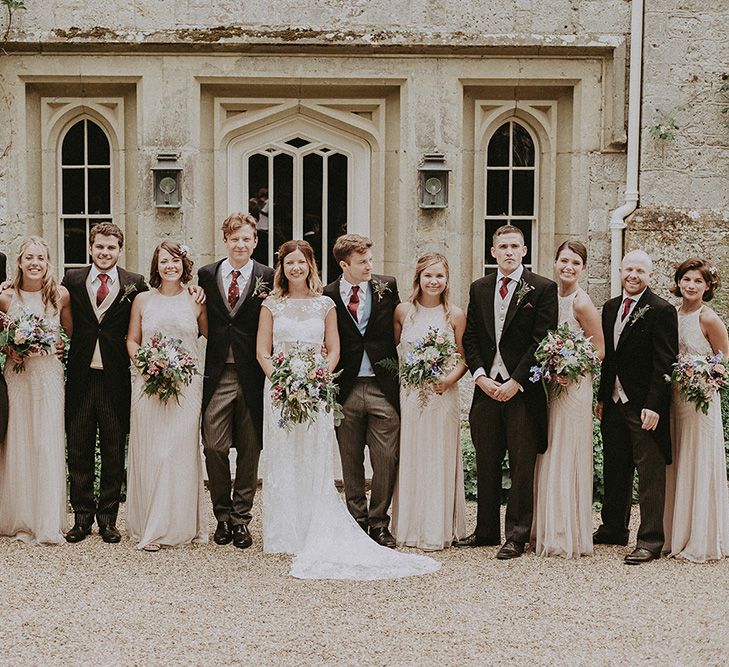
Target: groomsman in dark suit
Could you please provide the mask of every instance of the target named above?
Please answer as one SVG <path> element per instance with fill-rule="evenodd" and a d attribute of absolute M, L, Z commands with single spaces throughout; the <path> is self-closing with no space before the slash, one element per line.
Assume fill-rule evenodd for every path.
<path fill-rule="evenodd" d="M 477 525 L 474 533 L 455 545 L 466 547 L 500 544 L 500 508 L 502 485 L 502 463 L 508 450 L 511 482 L 506 512 L 505 541 L 496 556 L 500 560 L 521 556 L 530 537 L 533 502 L 533 478 L 536 456 L 547 449 L 547 400 L 542 386 L 528 381 L 536 349 L 548 330 L 556 328 L 558 315 L 557 287 L 554 282 L 527 270 L 521 263 L 527 251 L 522 232 L 515 226 L 506 225 L 495 230 L 491 252 L 498 265 L 498 271 L 475 281 L 471 286 L 464 343 L 467 363 L 476 384 L 469 419 L 476 455 L 478 491 Z"/>
<path fill-rule="evenodd" d="M 227 258 L 200 268 L 197 280 L 207 296 L 208 331 L 202 410 L 202 435 L 213 510 L 218 523 L 213 540 L 220 545 L 233 542 L 235 547 L 244 548 L 251 546 L 252 540 L 248 527 L 257 484 L 258 463 L 262 446 L 264 375 L 256 359 L 256 339 L 261 303 L 273 287 L 274 270 L 257 262 L 251 256 L 257 244 L 256 219 L 247 214 L 236 213 L 229 216 L 222 225 L 223 239 L 228 251 Z M 229 453 L 231 446 L 237 450 L 235 479 L 232 487 Z"/>
<path fill-rule="evenodd" d="M 125 477 L 125 447 L 130 415 L 130 362 L 126 347 L 126 337 L 132 300 L 141 292 L 147 290 L 144 277 L 127 271 L 117 265 L 124 241 L 123 232 L 112 222 L 102 222 L 91 228 L 89 250 L 93 263 L 89 267 L 69 269 L 62 282 L 70 293 L 74 323 L 68 359 L 65 407 L 71 504 L 75 514 L 74 526 L 66 534 L 67 542 L 78 542 L 89 536 L 95 517 L 103 542 L 118 543 L 121 538 L 116 523 L 122 485 Z M 101 459 L 101 474 L 98 503 L 94 496 L 95 466 L 95 447 L 98 430 Z"/>
<path fill-rule="evenodd" d="M 380 545 L 395 548 L 395 541 L 389 530 L 388 512 L 396 479 L 399 454 L 399 385 L 397 377 L 378 364 L 385 358 L 397 359 L 393 328 L 394 310 L 400 301 L 396 282 L 393 277 L 372 274 L 372 240 L 359 235 L 350 234 L 338 237 L 332 252 L 343 271 L 341 278 L 327 285 L 323 293 L 336 303 L 341 352 L 337 370 L 342 372 L 337 381 L 340 389 L 338 400 L 343 404 L 344 419 L 337 431 L 346 500 L 349 511 L 363 529 Z M 369 509 L 365 492 L 364 452 L 368 445 L 373 469 Z"/>
<path fill-rule="evenodd" d="M 8 400 L 7 387 L 4 375 L 0 372 L 0 446 L 1 446 L 7 430 L 8 416 Z M 0 284 L 7 280 L 6 259 L 6 255 L 0 251 Z"/>
<path fill-rule="evenodd" d="M 601 420 L 605 496 L 602 511 L 602 524 L 593 536 L 596 544 L 627 544 L 634 472 L 637 466 L 639 482 L 640 523 L 636 549 L 625 557 L 626 564 L 638 564 L 659 558 L 664 542 L 663 517 L 665 494 L 665 466 L 671 463 L 671 446 L 669 417 L 671 388 L 664 378 L 670 371 L 678 353 L 677 309 L 648 288 L 653 274 L 651 258 L 643 251 L 637 250 L 626 254 L 619 270 L 624 293 L 605 304 L 601 313 L 606 352 L 603 362 L 596 414 Z"/>

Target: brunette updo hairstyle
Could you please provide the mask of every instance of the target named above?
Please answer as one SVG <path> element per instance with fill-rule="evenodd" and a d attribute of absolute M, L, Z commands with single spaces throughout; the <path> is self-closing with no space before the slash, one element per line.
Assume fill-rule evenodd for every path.
<path fill-rule="evenodd" d="M 273 295 L 280 297 L 287 296 L 289 288 L 289 282 L 284 272 L 284 260 L 286 256 L 297 250 L 301 251 L 305 258 L 309 269 L 309 273 L 307 277 L 307 285 L 311 292 L 317 296 L 322 294 L 323 290 L 323 285 L 319 275 L 314 252 L 311 246 L 307 241 L 299 240 L 291 240 L 284 243 L 279 247 L 278 253 L 278 259 L 274 276 L 274 284 Z"/>
<path fill-rule="evenodd" d="M 587 250 L 584 244 L 579 241 L 569 240 L 562 243 L 557 249 L 555 256 L 555 263 L 558 259 L 560 254 L 564 249 L 568 249 L 578 255 L 582 260 L 583 266 L 587 266 Z"/>
<path fill-rule="evenodd" d="M 191 280 L 192 276 L 193 261 L 189 258 L 187 248 L 180 243 L 169 241 L 163 241 L 156 247 L 152 256 L 149 283 L 151 287 L 157 288 L 161 285 L 162 279 L 158 269 L 159 255 L 161 250 L 165 250 L 171 255 L 176 258 L 181 258 L 182 262 L 182 270 L 181 283 L 185 284 Z"/>
<path fill-rule="evenodd" d="M 714 267 L 710 266 L 706 260 L 696 257 L 687 259 L 678 266 L 674 275 L 674 284 L 670 291 L 676 296 L 680 297 L 681 293 L 679 283 L 682 277 L 688 272 L 694 270 L 699 271 L 707 285 L 707 289 L 703 295 L 702 300 L 706 302 L 713 300 L 715 292 L 720 288 L 720 278 L 718 273 Z"/>

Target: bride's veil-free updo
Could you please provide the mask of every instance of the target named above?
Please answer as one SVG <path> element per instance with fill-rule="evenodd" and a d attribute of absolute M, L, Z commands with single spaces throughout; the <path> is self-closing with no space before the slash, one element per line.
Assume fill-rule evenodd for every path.
<path fill-rule="evenodd" d="M 299 240 L 291 240 L 282 244 L 278 250 L 278 259 L 274 276 L 274 284 L 273 295 L 280 298 L 288 295 L 288 291 L 289 285 L 283 269 L 285 257 L 295 251 L 300 250 L 305 258 L 309 269 L 309 273 L 307 277 L 307 285 L 311 292 L 316 296 L 322 295 L 323 289 L 323 284 L 319 276 L 318 270 L 313 250 L 311 246 L 307 241 Z"/>

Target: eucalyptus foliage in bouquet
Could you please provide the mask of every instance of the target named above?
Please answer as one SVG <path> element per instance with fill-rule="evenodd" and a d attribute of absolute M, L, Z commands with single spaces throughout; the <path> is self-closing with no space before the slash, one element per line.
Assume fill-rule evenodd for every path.
<path fill-rule="evenodd" d="M 192 381 L 193 377 L 199 373 L 196 361 L 179 339 L 156 332 L 147 343 L 138 349 L 133 360 L 134 365 L 140 372 L 144 381 L 144 393 L 151 396 L 155 396 L 165 404 L 172 397 L 179 403 L 179 396 L 183 387 L 189 385 Z"/>
<path fill-rule="evenodd" d="M 723 353 L 719 352 L 718 354 L 706 356 L 702 355 L 679 354 L 673 368 L 671 375 L 664 376 L 667 382 L 675 384 L 684 399 L 694 404 L 697 411 L 707 414 L 713 396 L 726 388 L 727 384 Z"/>
<path fill-rule="evenodd" d="M 19 315 L 12 317 L 0 312 L 0 323 L 2 327 L 0 331 L 0 346 L 6 353 L 13 352 L 22 360 L 13 366 L 13 370 L 17 373 L 25 371 L 25 360 L 30 357 L 37 356 L 49 356 L 55 354 L 55 346 L 58 333 L 57 326 L 46 318 L 24 310 Z"/>
<path fill-rule="evenodd" d="M 333 381 L 341 372 L 333 373 L 328 369 L 324 356 L 311 346 L 297 343 L 290 348 L 287 353 L 279 352 L 272 356 L 273 370 L 270 378 L 272 405 L 280 410 L 279 427 L 291 432 L 295 424 L 311 424 L 321 410 L 333 414 L 335 427 L 341 423 L 343 416 L 342 407 L 336 400 L 340 388 Z"/>
<path fill-rule="evenodd" d="M 562 379 L 568 383 L 576 382 L 589 373 L 596 374 L 600 364 L 599 358 L 590 338 L 586 337 L 581 329 L 575 332 L 571 330 L 566 323 L 558 326 L 556 330 L 549 331 L 545 337 L 540 343 L 535 353 L 536 365 L 529 368 L 532 374 L 529 378 L 531 382 L 541 381 L 546 391 L 549 384 L 552 388 L 554 395 L 559 396 L 567 388 L 557 380 Z"/>
<path fill-rule="evenodd" d="M 379 364 L 399 376 L 400 384 L 405 387 L 418 389 L 420 405 L 424 407 L 432 394 L 434 386 L 443 380 L 448 373 L 460 362 L 460 355 L 453 340 L 435 327 L 430 327 L 424 337 L 416 340 L 413 348 L 405 353 L 399 363 L 392 359 L 384 359 Z"/>

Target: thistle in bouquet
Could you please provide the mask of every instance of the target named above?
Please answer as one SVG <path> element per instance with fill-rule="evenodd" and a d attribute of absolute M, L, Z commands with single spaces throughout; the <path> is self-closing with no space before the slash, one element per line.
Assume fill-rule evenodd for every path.
<path fill-rule="evenodd" d="M 541 382 L 548 396 L 548 386 L 552 387 L 553 396 L 559 396 L 566 390 L 566 385 L 577 381 L 589 373 L 595 374 L 599 368 L 600 360 L 590 338 L 586 337 L 581 329 L 577 331 L 572 331 L 566 323 L 558 326 L 556 330 L 549 331 L 545 337 L 540 343 L 535 353 L 536 364 L 529 369 L 532 374 L 529 378 L 531 382 Z"/>
<path fill-rule="evenodd" d="M 183 387 L 189 385 L 195 375 L 199 374 L 196 360 L 183 345 L 180 339 L 164 335 L 157 331 L 147 343 L 138 349 L 133 360 L 134 365 L 139 371 L 144 381 L 144 393 L 151 396 L 155 396 L 162 402 L 166 404 L 170 398 L 174 398 L 179 406 L 179 396 Z"/>
<path fill-rule="evenodd" d="M 341 423 L 343 417 L 342 406 L 336 401 L 339 389 L 334 380 L 342 372 L 332 373 L 329 369 L 323 355 L 310 346 L 295 344 L 287 353 L 279 352 L 272 356 L 273 371 L 270 378 L 272 405 L 280 410 L 279 427 L 289 431 L 297 424 L 311 424 L 321 410 L 333 414 L 336 427 Z"/>
<path fill-rule="evenodd" d="M 419 399 L 421 407 L 425 406 L 433 393 L 434 389 L 459 362 L 460 358 L 455 342 L 436 327 L 429 327 L 425 336 L 415 341 L 413 348 L 405 353 L 399 364 L 393 360 L 389 359 L 384 360 L 379 364 L 398 375 L 402 386 L 418 389 Z"/>
<path fill-rule="evenodd" d="M 21 360 L 13 365 L 13 370 L 17 373 L 25 372 L 25 360 L 30 357 L 37 356 L 49 356 L 56 353 L 56 342 L 58 334 L 58 329 L 56 325 L 44 317 L 25 310 L 14 317 L 0 312 L 0 323 L 2 327 L 0 334 L 0 346 L 6 354 L 10 353 L 15 355 Z"/>
<path fill-rule="evenodd" d="M 715 355 L 704 356 L 700 355 L 680 354 L 674 364 L 671 375 L 664 376 L 666 381 L 675 385 L 684 399 L 694 404 L 697 411 L 707 414 L 711 401 L 715 394 L 724 390 L 727 386 L 726 369 L 723 353 L 719 352 Z"/>

